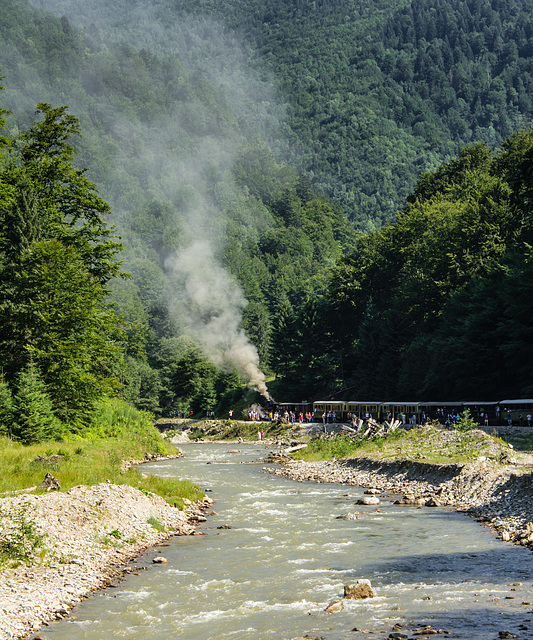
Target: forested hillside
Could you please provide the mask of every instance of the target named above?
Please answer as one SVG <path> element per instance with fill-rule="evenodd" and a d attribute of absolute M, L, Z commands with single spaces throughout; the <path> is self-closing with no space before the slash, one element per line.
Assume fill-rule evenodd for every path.
<path fill-rule="evenodd" d="M 395 223 L 360 239 L 356 251 L 336 267 L 329 295 L 330 315 L 338 319 L 335 323 L 335 337 L 345 346 L 344 383 L 357 396 L 371 397 L 483 398 L 530 397 L 533 390 L 531 374 L 533 357 L 532 221 L 531 217 L 533 153 L 533 134 L 529 131 L 515 134 L 494 154 L 483 143 L 464 149 L 459 156 L 433 173 L 423 176 Z"/>
<path fill-rule="evenodd" d="M 243 383 L 264 391 L 262 370 L 283 357 L 273 339 L 287 311 L 326 288 L 325 271 L 353 246 L 354 233 L 340 209 L 313 191 L 308 181 L 278 161 L 261 137 L 265 116 L 247 112 L 244 105 L 237 106 L 200 71 L 189 71 L 177 56 L 161 56 L 120 43 L 104 42 L 98 35 L 79 32 L 67 22 L 15 1 L 1 5 L 5 91 L 1 101 L 13 112 L 6 114 L 8 141 L 16 147 L 41 120 L 42 113 L 32 125 L 38 100 L 71 105 L 80 121 L 69 134 L 69 143 L 80 153 L 71 159 L 94 179 L 102 196 L 110 203 L 123 249 L 120 258 L 129 277 L 105 282 L 118 320 L 119 336 L 109 336 L 109 348 L 119 351 L 108 373 L 114 390 L 139 407 L 157 412 L 203 411 L 233 404 L 242 397 Z M 1 275 L 6 287 L 1 304 L 3 321 L 10 323 L 10 271 L 3 268 Z M 16 397 L 20 392 L 19 369 L 3 372 L 10 393 Z M 56 383 L 49 364 L 39 363 L 46 385 Z M 20 333 L 20 347 L 27 363 L 32 347 Z M 82 414 L 72 413 L 83 422 L 90 413 L 90 401 Z M 262 86 L 262 79 L 251 77 L 246 86 Z M 7 247 L 10 212 L 6 211 L 5 242 Z M 111 211 L 105 203 L 104 218 L 108 219 Z"/>
<path fill-rule="evenodd" d="M 0 309 L 6 330 L 1 347 L 7 359 L 1 381 L 8 414 L 33 384 L 55 418 L 47 432 L 59 433 L 66 423 L 88 424 L 98 396 L 114 393 L 152 412 L 225 410 L 236 403 L 257 401 L 255 392 L 243 397 L 243 384 L 266 394 L 264 374 L 274 374 L 285 398 L 309 398 L 350 390 L 350 395 L 511 395 L 528 393 L 528 314 L 530 133 L 522 131 L 532 122 L 533 1 L 349 1 L 322 2 L 186 0 L 94 0 L 4 0 L 0 5 L 0 75 L 5 88 L 0 97 L 6 123 L 1 177 L 3 190 L 0 268 Z M 73 323 L 85 321 L 88 349 L 71 360 L 74 336 L 52 328 L 59 320 L 37 295 L 39 287 L 59 276 L 63 267 L 80 286 L 52 291 L 45 304 L 60 295 L 66 308 L 88 300 Z M 51 193 L 42 190 L 42 167 L 60 157 L 63 164 Z M 110 251 L 100 280 L 94 280 L 92 252 L 99 243 Z M 37 156 L 29 150 L 47 126 L 61 139 L 51 150 L 39 142 Z M 79 380 L 67 402 L 59 391 L 70 369 Z M 30 277 L 30 266 L 43 264 L 50 270 Z M 83 182 L 91 206 L 76 191 Z M 82 206 L 78 213 L 70 209 L 69 197 Z"/>
<path fill-rule="evenodd" d="M 533 77 L 533 51 L 530 42 L 533 31 L 533 1 L 441 0 L 404 0 L 400 2 L 349 0 L 298 2 L 286 0 L 231 0 L 202 2 L 161 0 L 143 4 L 124 0 L 91 3 L 90 9 L 78 0 L 34 0 L 40 4 L 87 26 L 93 23 L 108 33 L 124 33 L 132 40 L 170 50 L 179 41 L 181 53 L 216 78 L 219 67 L 212 54 L 228 55 L 214 44 L 229 33 L 242 42 L 251 68 L 272 71 L 288 107 L 288 119 L 280 124 L 284 140 L 278 147 L 292 165 L 307 173 L 314 185 L 340 203 L 358 228 L 368 231 L 393 218 L 422 172 L 431 170 L 457 154 L 462 146 L 481 140 L 495 148 L 515 130 L 528 127 L 533 120 L 531 93 Z M 278 127 L 280 112 L 270 112 L 269 124 Z M 265 93 L 258 102 L 265 107 Z M 182 34 L 189 30 L 189 40 Z"/>

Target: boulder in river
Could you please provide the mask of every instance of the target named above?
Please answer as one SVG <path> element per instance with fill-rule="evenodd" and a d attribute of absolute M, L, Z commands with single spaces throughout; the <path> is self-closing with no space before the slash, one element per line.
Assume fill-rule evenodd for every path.
<path fill-rule="evenodd" d="M 339 612 L 343 610 L 343 605 L 342 601 L 335 601 L 331 603 L 323 610 L 326 612 L 332 613 L 333 612 Z"/>
<path fill-rule="evenodd" d="M 337 516 L 336 519 L 351 520 L 355 520 L 358 518 L 359 512 L 355 512 L 351 513 L 348 513 Z"/>
<path fill-rule="evenodd" d="M 426 498 L 411 496 L 404 496 L 400 499 L 395 501 L 394 504 L 414 506 L 425 506 L 426 502 Z"/>
<path fill-rule="evenodd" d="M 374 597 L 374 593 L 371 584 L 370 580 L 366 579 L 359 579 L 355 584 L 351 585 L 344 585 L 344 599 L 363 599 L 370 598 Z"/>
<path fill-rule="evenodd" d="M 376 505 L 380 504 L 380 499 L 374 496 L 364 496 L 364 497 L 358 500 L 356 504 L 365 505 Z"/>

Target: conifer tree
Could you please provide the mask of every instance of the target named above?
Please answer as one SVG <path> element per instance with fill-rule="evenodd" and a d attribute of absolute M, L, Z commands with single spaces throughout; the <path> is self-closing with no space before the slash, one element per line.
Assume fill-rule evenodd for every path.
<path fill-rule="evenodd" d="M 10 388 L 2 375 L 0 378 L 0 436 L 11 436 L 13 427 L 13 422 L 15 411 L 15 406 L 13 396 Z"/>
<path fill-rule="evenodd" d="M 61 434 L 61 424 L 54 414 L 52 402 L 44 382 L 40 376 L 38 369 L 31 362 L 28 367 L 19 373 L 17 382 L 18 388 L 15 400 L 16 420 L 14 427 L 14 436 L 24 444 L 30 444 L 59 438 Z"/>

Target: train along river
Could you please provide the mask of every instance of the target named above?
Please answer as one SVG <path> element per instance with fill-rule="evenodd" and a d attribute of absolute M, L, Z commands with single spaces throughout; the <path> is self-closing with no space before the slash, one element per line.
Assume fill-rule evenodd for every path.
<path fill-rule="evenodd" d="M 397 632 L 414 638 L 425 625 L 442 632 L 435 637 L 488 640 L 507 637 L 533 638 L 533 555 L 530 550 L 499 542 L 492 533 L 464 515 L 437 508 L 418 508 L 393 505 L 393 496 L 384 496 L 377 512 L 374 507 L 354 506 L 364 490 L 332 484 L 298 483 L 260 472 L 263 465 L 254 461 L 266 452 L 262 445 L 239 445 L 240 453 L 231 452 L 234 445 L 216 443 L 183 445 L 184 458 L 151 464 L 142 469 L 158 475 L 186 477 L 211 490 L 216 512 L 199 528 L 208 535 L 172 538 L 166 547 L 155 549 L 135 563 L 145 569 L 129 575 L 115 588 L 108 589 L 79 605 L 70 618 L 43 629 L 39 635 L 48 640 L 101 640 L 124 638 L 132 640 L 294 639 L 305 635 L 333 640 L 384 639 Z M 375 592 L 375 598 L 343 601 L 343 611 L 327 614 L 324 607 L 343 596 L 343 586 L 360 578 L 369 579 Z M 359 510 L 358 520 L 337 519 L 339 515 Z M 152 565 L 152 557 L 163 553 L 169 564 Z"/>

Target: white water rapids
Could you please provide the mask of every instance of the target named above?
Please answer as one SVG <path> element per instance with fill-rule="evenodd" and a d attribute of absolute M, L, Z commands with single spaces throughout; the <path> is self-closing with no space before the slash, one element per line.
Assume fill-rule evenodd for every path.
<path fill-rule="evenodd" d="M 298 483 L 260 472 L 262 466 L 252 462 L 269 450 L 262 445 L 215 444 L 185 444 L 185 458 L 147 465 L 142 471 L 191 479 L 210 491 L 216 513 L 198 528 L 208 535 L 171 538 L 168 546 L 152 550 L 134 564 L 147 570 L 129 575 L 114 588 L 105 590 L 79 605 L 69 618 L 41 630 L 38 635 L 47 640 L 151 640 L 288 639 L 317 635 L 329 640 L 387 639 L 397 623 L 408 638 L 415 638 L 414 629 L 427 625 L 450 632 L 434 636 L 468 640 L 496 640 L 505 630 L 522 639 L 533 639 L 533 606 L 524 603 L 533 601 L 533 555 L 527 549 L 506 544 L 468 517 L 445 509 L 393 506 L 393 496 L 383 496 L 379 513 L 371 513 L 376 507 L 355 506 L 364 490 L 335 484 Z M 353 583 L 359 578 L 369 578 L 377 596 L 366 600 L 345 600 L 343 612 L 327 613 L 323 609 L 331 602 L 342 598 L 344 585 Z M 362 513 L 357 520 L 340 520 L 336 516 L 357 510 Z M 169 564 L 151 565 L 153 555 L 164 555 Z M 231 453 L 238 446 L 242 452 Z"/>

